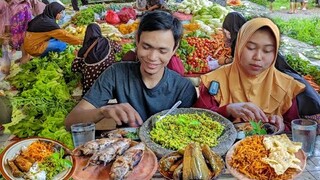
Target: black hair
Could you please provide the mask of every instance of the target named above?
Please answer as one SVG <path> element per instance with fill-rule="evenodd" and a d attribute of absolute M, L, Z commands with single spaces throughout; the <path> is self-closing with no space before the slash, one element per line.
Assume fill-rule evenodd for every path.
<path fill-rule="evenodd" d="M 146 13 L 142 18 L 137 32 L 137 39 L 138 43 L 140 41 L 140 37 L 143 31 L 148 31 L 167 30 L 171 30 L 174 38 L 175 43 L 174 44 L 174 49 L 178 46 L 183 33 L 183 28 L 181 23 L 177 18 L 173 17 L 170 13 L 164 11 L 158 10 L 154 10 L 156 11 L 151 11 Z"/>

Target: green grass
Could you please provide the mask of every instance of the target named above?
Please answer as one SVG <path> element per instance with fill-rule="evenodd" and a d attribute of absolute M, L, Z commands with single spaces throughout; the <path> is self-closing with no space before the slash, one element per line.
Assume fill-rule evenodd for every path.
<path fill-rule="evenodd" d="M 281 20 L 280 18 L 276 18 L 278 19 L 274 19 L 274 21 L 278 26 L 281 32 L 281 34 L 283 34 L 300 41 L 305 42 L 311 45 L 320 46 L 320 18 L 306 19 L 291 19 L 288 21 Z"/>
<path fill-rule="evenodd" d="M 285 7 L 285 9 L 289 10 L 290 3 L 289 0 L 275 0 L 273 3 L 273 10 L 278 11 L 276 10 L 281 10 L 281 7 Z M 268 7 L 269 7 L 269 2 L 266 0 L 250 0 L 250 1 L 263 6 Z M 314 0 L 309 0 L 307 8 L 308 7 L 310 9 L 315 7 L 315 3 Z M 298 7 L 300 7 L 300 2 L 299 5 Z"/>
<path fill-rule="evenodd" d="M 66 5 L 70 4 L 71 6 L 71 0 L 62 0 L 60 1 Z M 78 4 L 81 4 L 81 1 L 79 0 Z"/>

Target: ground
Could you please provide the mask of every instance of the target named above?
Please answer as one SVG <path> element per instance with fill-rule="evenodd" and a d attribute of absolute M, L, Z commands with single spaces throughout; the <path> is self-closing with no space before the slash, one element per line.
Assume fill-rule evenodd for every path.
<path fill-rule="evenodd" d="M 320 19 L 320 8 L 315 7 L 315 8 L 304 10 L 306 11 L 298 10 L 296 14 L 288 14 L 289 10 L 282 10 L 271 12 L 267 15 L 270 16 L 272 18 L 279 17 L 285 20 L 287 20 L 293 18 L 306 18 L 319 17 Z"/>

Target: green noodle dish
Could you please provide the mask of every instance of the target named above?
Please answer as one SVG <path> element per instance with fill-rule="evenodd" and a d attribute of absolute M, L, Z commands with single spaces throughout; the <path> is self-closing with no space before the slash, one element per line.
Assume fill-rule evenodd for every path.
<path fill-rule="evenodd" d="M 201 144 L 208 144 L 211 148 L 216 146 L 219 142 L 218 139 L 223 132 L 225 127 L 219 122 L 215 121 L 204 113 L 194 113 L 190 114 L 185 114 L 169 115 L 160 121 L 156 122 L 155 127 L 151 130 L 150 135 L 152 140 L 166 148 L 174 150 L 178 150 L 183 148 L 191 142 L 197 142 Z"/>

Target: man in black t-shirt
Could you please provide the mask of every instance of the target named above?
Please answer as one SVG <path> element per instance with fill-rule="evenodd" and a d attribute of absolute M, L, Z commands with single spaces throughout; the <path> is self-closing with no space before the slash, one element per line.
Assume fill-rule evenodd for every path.
<path fill-rule="evenodd" d="M 117 125 L 123 125 L 133 127 L 139 127 L 147 118 L 156 113 L 171 108 L 177 101 L 182 100 L 180 107 L 191 107 L 194 103 L 197 97 L 195 88 L 190 81 L 171 70 L 166 67 L 169 61 L 176 51 L 179 45 L 183 30 L 181 22 L 169 13 L 157 10 L 155 11 L 147 12 L 142 18 L 136 36 L 136 51 L 139 62 L 130 62 L 114 64 L 104 71 L 79 103 L 70 113 L 67 117 L 65 123 L 68 130 L 72 124 L 78 123 L 97 122 L 104 120 L 108 123 L 116 122 Z M 117 100 L 117 104 L 109 105 L 108 101 L 114 98 Z"/>

